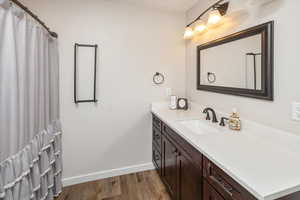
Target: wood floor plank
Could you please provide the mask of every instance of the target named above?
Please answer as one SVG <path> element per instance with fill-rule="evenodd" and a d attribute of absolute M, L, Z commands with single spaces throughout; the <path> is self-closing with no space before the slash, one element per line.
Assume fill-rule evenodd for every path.
<path fill-rule="evenodd" d="M 97 200 L 100 200 L 109 198 L 121 195 L 121 188 L 120 177 L 111 177 L 113 178 L 109 178 L 101 180 L 95 183 L 96 187 Z"/>
<path fill-rule="evenodd" d="M 171 200 L 159 176 L 155 170 L 151 170 L 149 171 L 141 172 L 115 177 L 100 180 L 81 184 L 76 185 L 64 188 L 62 194 L 55 200 Z"/>
<path fill-rule="evenodd" d="M 151 189 L 151 193 L 155 195 L 155 199 L 158 200 L 171 200 L 164 185 L 163 184 L 159 176 L 156 171 L 151 171 L 148 173 L 147 180 L 147 184 L 150 188 Z"/>
<path fill-rule="evenodd" d="M 155 197 L 155 196 L 151 191 L 149 186 L 146 180 L 147 174 L 144 172 L 140 172 L 136 174 L 138 182 L 137 186 L 137 190 L 139 195 L 139 199 L 154 199 Z"/>

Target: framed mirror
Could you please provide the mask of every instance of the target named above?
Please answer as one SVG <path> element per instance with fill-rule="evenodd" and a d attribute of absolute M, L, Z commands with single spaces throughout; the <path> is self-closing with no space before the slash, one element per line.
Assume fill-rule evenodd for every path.
<path fill-rule="evenodd" d="M 274 22 L 272 21 L 267 23 L 259 25 L 207 43 L 197 47 L 197 89 L 214 92 L 248 97 L 273 101 L 273 58 Z"/>

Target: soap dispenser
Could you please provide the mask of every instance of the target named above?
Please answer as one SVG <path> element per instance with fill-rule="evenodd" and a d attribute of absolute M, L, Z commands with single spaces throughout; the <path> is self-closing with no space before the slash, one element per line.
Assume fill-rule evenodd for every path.
<path fill-rule="evenodd" d="M 240 131 L 241 129 L 241 121 L 238 114 L 237 109 L 233 109 L 233 111 L 229 118 L 228 125 L 229 123 L 229 128 L 233 130 Z"/>

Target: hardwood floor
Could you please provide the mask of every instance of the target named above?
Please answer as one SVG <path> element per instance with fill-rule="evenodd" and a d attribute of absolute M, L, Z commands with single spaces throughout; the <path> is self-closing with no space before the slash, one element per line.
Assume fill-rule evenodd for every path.
<path fill-rule="evenodd" d="M 158 174 L 155 170 L 150 170 L 152 171 L 148 171 L 125 175 L 117 177 L 109 178 L 97 181 L 90 182 L 76 185 L 64 188 L 62 194 L 55 200 L 171 200 L 167 192 L 165 187 L 161 181 Z"/>

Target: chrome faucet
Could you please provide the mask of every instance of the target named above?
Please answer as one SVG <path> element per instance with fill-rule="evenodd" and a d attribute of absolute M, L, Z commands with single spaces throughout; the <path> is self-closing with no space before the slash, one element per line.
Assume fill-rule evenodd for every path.
<path fill-rule="evenodd" d="M 209 113 L 210 110 L 212 113 L 212 118 L 213 116 L 212 122 L 214 123 L 218 123 L 217 117 L 215 111 L 211 108 L 205 108 L 203 111 L 204 114 L 206 114 L 206 120 L 210 120 L 211 119 Z"/>

